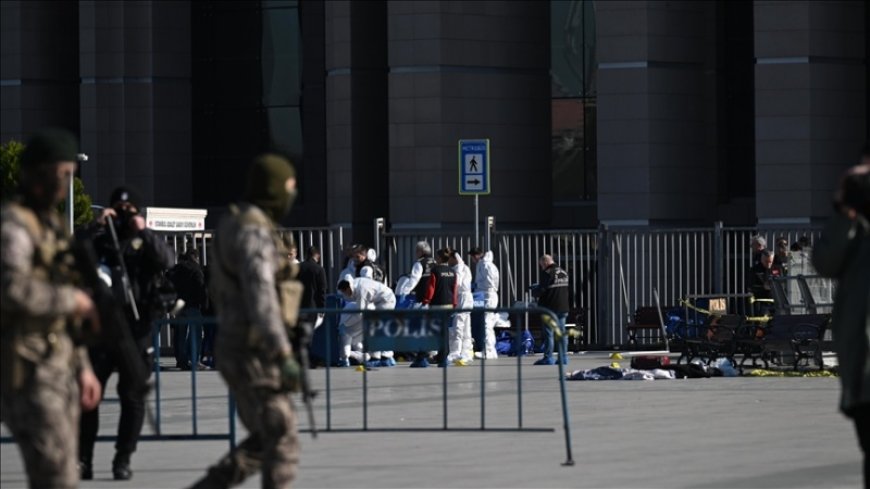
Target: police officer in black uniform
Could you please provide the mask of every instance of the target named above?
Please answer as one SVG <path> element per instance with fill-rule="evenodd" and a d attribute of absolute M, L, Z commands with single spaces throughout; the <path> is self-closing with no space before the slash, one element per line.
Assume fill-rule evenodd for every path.
<path fill-rule="evenodd" d="M 125 307 L 127 320 L 144 362 L 150 372 L 152 363 L 151 340 L 152 322 L 162 313 L 159 297 L 162 273 L 172 265 L 174 253 L 161 237 L 146 228 L 144 219 L 140 214 L 140 201 L 134 190 L 120 186 L 111 195 L 109 208 L 105 208 L 90 230 L 100 261 L 111 268 L 113 288 L 117 296 L 124 297 L 121 266 L 118 259 L 119 251 L 125 265 L 138 316 L 137 320 L 131 304 Z M 130 458 L 135 449 L 144 422 L 145 410 L 144 393 L 135 389 L 126 369 L 119 369 L 118 391 L 121 410 L 112 469 L 114 480 L 127 480 L 131 478 Z M 93 478 L 92 464 L 93 452 L 99 426 L 99 408 L 81 415 L 79 445 L 81 479 L 88 480 Z M 90 349 L 91 362 L 104 391 L 108 378 L 119 365 L 118 350 L 102 345 Z M 108 226 L 109 218 L 114 225 L 118 241 L 117 249 Z"/>
<path fill-rule="evenodd" d="M 562 351 L 567 352 L 567 337 L 565 333 L 565 324 L 570 305 L 569 300 L 569 280 L 567 272 L 555 263 L 552 256 L 545 254 L 539 260 L 539 265 L 542 271 L 538 287 L 533 291 L 537 299 L 538 306 L 552 310 L 558 318 L 558 326 L 562 333 L 561 338 L 564 347 Z M 543 357 L 534 363 L 537 365 L 552 365 L 556 363 L 553 358 L 554 340 L 554 330 L 546 325 L 543 329 L 545 338 Z M 567 364 L 567 357 L 562 357 L 560 352 L 562 364 Z"/>
<path fill-rule="evenodd" d="M 437 263 L 431 267 L 428 281 L 424 285 L 422 303 L 432 309 L 454 309 L 458 301 L 456 272 L 449 266 L 448 261 L 453 252 L 448 248 L 439 250 L 436 254 Z M 446 366 L 446 347 L 440 353 L 440 366 Z M 411 366 L 423 366 L 414 364 L 422 363 L 420 355 Z M 443 318 L 450 318 L 446 314 Z M 445 319 L 444 324 L 449 324 Z"/>

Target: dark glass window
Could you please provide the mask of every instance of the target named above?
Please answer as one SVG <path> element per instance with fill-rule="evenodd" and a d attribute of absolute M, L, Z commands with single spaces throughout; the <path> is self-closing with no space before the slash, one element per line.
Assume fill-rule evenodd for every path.
<path fill-rule="evenodd" d="M 198 176 L 194 185 L 194 200 L 197 205 L 222 205 L 239 197 L 243 172 L 254 155 L 274 146 L 298 155 L 303 153 L 300 110 L 301 92 L 301 37 L 298 1 L 233 2 L 221 1 L 198 1 L 192 3 L 193 93 L 193 147 L 194 173 Z"/>
<path fill-rule="evenodd" d="M 589 0 L 550 0 L 551 25 L 551 127 L 551 154 L 554 202 L 559 203 L 583 201 L 595 199 L 597 194 L 596 173 L 596 120 L 595 116 L 596 92 L 595 25 L 593 2 Z"/>

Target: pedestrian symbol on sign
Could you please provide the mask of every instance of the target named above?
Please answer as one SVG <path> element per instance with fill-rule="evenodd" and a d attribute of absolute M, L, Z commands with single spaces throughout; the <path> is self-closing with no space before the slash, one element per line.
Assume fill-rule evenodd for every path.
<path fill-rule="evenodd" d="M 465 154 L 465 162 L 466 166 L 465 173 L 468 174 L 483 174 L 483 168 L 481 167 L 481 163 L 483 160 L 483 154 Z"/>

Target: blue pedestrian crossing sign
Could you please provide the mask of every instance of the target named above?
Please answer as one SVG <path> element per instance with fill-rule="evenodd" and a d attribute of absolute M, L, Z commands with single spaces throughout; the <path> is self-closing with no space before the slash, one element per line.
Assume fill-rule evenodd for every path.
<path fill-rule="evenodd" d="M 459 195 L 490 194 L 490 178 L 489 139 L 469 139 L 467 140 L 459 140 L 458 146 L 459 152 Z"/>

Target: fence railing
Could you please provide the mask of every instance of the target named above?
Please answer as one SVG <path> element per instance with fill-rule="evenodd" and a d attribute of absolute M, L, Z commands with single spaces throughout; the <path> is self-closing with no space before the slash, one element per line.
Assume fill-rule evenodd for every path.
<path fill-rule="evenodd" d="M 551 254 L 570 275 L 571 307 L 586 344 L 607 346 L 626 343 L 625 325 L 635 309 L 653 303 L 653 290 L 658 289 L 663 306 L 675 305 L 685 295 L 707 293 L 739 294 L 748 291 L 748 271 L 752 264 L 751 238 L 758 235 L 766 239 L 768 249 L 773 249 L 779 237 L 791 244 L 802 238 L 811 246 L 819 236 L 821 228 L 808 226 L 778 227 L 725 227 L 718 223 L 711 227 L 684 229 L 612 228 L 602 226 L 596 230 L 497 230 L 494 217 L 488 217 L 479 237 L 470 231 L 454 232 L 446 231 L 390 230 L 383 217 L 374 220 L 375 242 L 371 245 L 377 252 L 389 284 L 394 285 L 401 275 L 409 273 L 416 256 L 415 249 L 419 240 L 429 243 L 433 250 L 448 247 L 466 252 L 477 245 L 492 251 L 501 275 L 500 304 L 506 306 L 529 301 L 527 290 L 539 277 L 537 259 L 544 253 Z M 346 263 L 344 229 L 340 227 L 282 228 L 281 233 L 292 237 L 298 248 L 300 260 L 304 260 L 309 245 L 319 246 L 331 289 Z M 202 264 L 208 264 L 212 232 L 195 232 L 161 233 L 177 252 L 192 248 L 201 250 Z M 814 275 L 807 249 L 791 253 L 791 274 Z M 818 290 L 830 290 L 830 285 L 820 284 Z"/>
<path fill-rule="evenodd" d="M 712 293 L 735 294 L 747 293 L 751 278 L 748 274 L 754 256 L 749 241 L 756 235 L 764 238 L 772 251 L 778 238 L 784 238 L 790 245 L 802 238 L 811 246 L 819 236 L 821 228 L 808 226 L 754 228 L 750 227 L 725 228 L 720 222 L 711 227 L 682 229 L 616 228 L 601 227 L 597 230 L 499 230 L 489 224 L 479 242 L 488 244 L 501 274 L 500 305 L 507 305 L 528 301 L 527 288 L 539 280 L 538 259 L 544 253 L 553 255 L 557 263 L 569 273 L 572 308 L 587 345 L 608 346 L 627 343 L 625 327 L 636 308 L 654 304 L 653 291 L 658 290 L 663 307 L 675 305 L 685 296 Z M 376 226 L 381 259 L 391 272 L 390 284 L 401 274 L 409 272 L 415 257 L 415 246 L 418 241 L 427 241 L 434 250 L 446 246 L 466 251 L 474 241 L 474 235 L 462 233 L 391 230 L 379 219 Z M 791 252 L 791 274 L 813 275 L 809 250 Z M 830 280 L 815 287 L 821 290 L 830 290 Z M 489 217 L 486 222 L 494 224 L 495 218 Z"/>
<path fill-rule="evenodd" d="M 286 239 L 291 239 L 297 248 L 299 261 L 307 259 L 307 250 L 312 246 L 317 246 L 321 253 L 321 264 L 324 268 L 330 283 L 336 283 L 338 279 L 338 274 L 344 266 L 344 229 L 340 226 L 335 227 L 289 228 L 282 228 L 278 230 L 279 234 Z M 211 257 L 211 244 L 214 236 L 212 230 L 191 232 L 158 232 L 174 250 L 177 255 L 189 249 L 198 250 L 201 264 L 207 266 Z"/>

